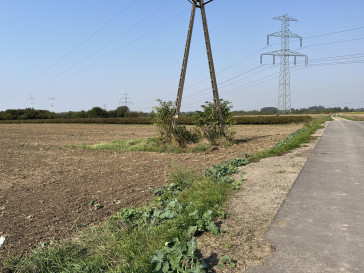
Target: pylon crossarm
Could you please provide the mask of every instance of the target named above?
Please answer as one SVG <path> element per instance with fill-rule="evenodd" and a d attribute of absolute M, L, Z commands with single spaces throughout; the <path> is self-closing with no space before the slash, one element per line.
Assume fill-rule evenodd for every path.
<path fill-rule="evenodd" d="M 281 37 L 282 33 L 281 31 L 277 32 L 267 35 L 269 36 L 267 37 L 272 36 L 277 37 Z"/>
<path fill-rule="evenodd" d="M 295 38 L 302 39 L 302 37 L 294 33 L 291 33 L 290 30 L 286 36 L 288 38 Z"/>
<path fill-rule="evenodd" d="M 270 40 L 270 36 L 275 37 L 280 37 L 282 35 L 281 32 L 277 32 L 275 33 L 274 33 L 267 35 L 267 46 L 269 46 Z"/>
<path fill-rule="evenodd" d="M 277 17 L 272 18 L 275 20 L 293 21 L 298 21 L 298 20 L 294 18 L 289 16 L 286 14 L 285 15 Z"/>

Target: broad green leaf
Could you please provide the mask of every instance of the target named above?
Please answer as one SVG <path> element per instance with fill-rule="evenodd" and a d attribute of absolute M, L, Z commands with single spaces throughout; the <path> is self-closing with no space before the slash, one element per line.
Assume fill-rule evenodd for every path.
<path fill-rule="evenodd" d="M 217 268 L 222 269 L 226 266 L 225 265 L 220 263 L 217 265 Z"/>
<path fill-rule="evenodd" d="M 188 237 L 189 238 L 193 237 L 195 234 L 198 228 L 197 226 L 190 226 L 188 229 L 187 233 Z"/>
<path fill-rule="evenodd" d="M 215 235 L 219 234 L 219 229 L 214 222 L 210 222 L 207 228 L 211 233 Z"/>
<path fill-rule="evenodd" d="M 169 264 L 170 263 L 166 262 L 163 264 L 162 271 L 163 273 L 167 273 L 169 270 Z"/>

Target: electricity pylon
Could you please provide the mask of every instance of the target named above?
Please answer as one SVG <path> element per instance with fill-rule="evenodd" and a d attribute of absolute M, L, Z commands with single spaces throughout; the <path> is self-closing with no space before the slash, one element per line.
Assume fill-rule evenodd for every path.
<path fill-rule="evenodd" d="M 54 110 L 54 102 L 55 98 L 48 98 L 48 99 L 50 102 L 50 110 L 53 114 Z"/>
<path fill-rule="evenodd" d="M 196 8 L 200 8 L 201 12 L 203 26 L 206 46 L 207 54 L 209 65 L 210 75 L 214 100 L 214 104 L 218 112 L 219 124 L 221 127 L 223 124 L 223 120 L 216 78 L 210 41 L 208 29 L 205 9 L 205 5 L 213 1 L 214 0 L 210 0 L 204 3 L 204 0 L 188 0 L 192 5 L 191 15 L 190 20 L 187 38 L 184 55 L 180 78 L 177 96 L 176 103 L 176 107 L 175 114 L 173 118 L 173 127 L 175 128 L 178 124 L 178 117 L 179 117 L 182 98 L 184 86 L 187 67 L 190 48 L 194 22 Z"/>
<path fill-rule="evenodd" d="M 29 99 L 30 101 L 30 109 L 34 109 L 34 101 L 35 99 L 33 95 L 31 95 Z"/>
<path fill-rule="evenodd" d="M 289 38 L 296 38 L 300 39 L 300 45 L 302 48 L 302 37 L 296 34 L 292 33 L 289 29 L 289 21 L 297 21 L 297 20 L 287 15 L 285 15 L 273 18 L 275 20 L 281 20 L 281 31 L 270 34 L 267 37 L 267 44 L 269 47 L 269 40 L 270 36 L 275 37 L 281 37 L 281 50 L 261 54 L 260 61 L 262 65 L 262 59 L 263 55 L 269 55 L 273 56 L 273 66 L 275 63 L 275 57 L 278 56 L 280 57 L 280 73 L 279 80 L 278 103 L 278 110 L 281 114 L 285 114 L 291 111 L 291 102 L 290 79 L 290 68 L 289 64 L 290 56 L 294 56 L 294 63 L 296 66 L 296 57 L 305 57 L 305 64 L 308 65 L 308 58 L 307 56 L 291 50 L 289 48 Z"/>
<path fill-rule="evenodd" d="M 128 105 L 133 104 L 130 97 L 128 97 L 129 94 L 127 93 L 122 94 L 124 95 L 124 99 L 122 100 L 121 98 L 119 104 L 120 105 L 128 107 Z"/>

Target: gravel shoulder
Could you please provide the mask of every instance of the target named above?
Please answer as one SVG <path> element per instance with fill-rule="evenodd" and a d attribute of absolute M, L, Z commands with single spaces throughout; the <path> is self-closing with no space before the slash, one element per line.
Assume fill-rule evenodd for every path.
<path fill-rule="evenodd" d="M 312 136 L 317 137 L 309 143 L 304 144 L 299 148 L 281 156 L 272 157 L 263 159 L 258 162 L 241 167 L 235 178 L 243 181 L 241 190 L 234 194 L 227 205 L 231 216 L 227 219 L 223 219 L 220 223 L 222 228 L 225 232 L 220 236 L 215 236 L 208 234 L 204 234 L 199 240 L 199 247 L 209 267 L 214 267 L 208 272 L 242 272 L 249 266 L 257 265 L 261 263 L 275 251 L 275 246 L 263 238 L 263 234 L 268 228 L 282 203 L 311 153 L 319 138 L 323 133 L 325 128 L 321 128 Z M 217 268 L 220 258 L 228 254 L 237 263 L 235 268 L 227 265 L 222 269 Z"/>

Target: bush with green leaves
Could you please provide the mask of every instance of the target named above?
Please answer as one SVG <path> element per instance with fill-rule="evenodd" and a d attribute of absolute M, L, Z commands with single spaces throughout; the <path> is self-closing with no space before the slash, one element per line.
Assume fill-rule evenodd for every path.
<path fill-rule="evenodd" d="M 173 130 L 172 132 L 173 138 L 177 143 L 179 147 L 184 147 L 189 143 L 196 143 L 198 142 L 200 138 L 200 134 L 199 131 L 195 130 L 196 131 L 189 131 L 186 127 L 186 125 L 177 125 Z"/>
<path fill-rule="evenodd" d="M 201 129 L 203 135 L 211 144 L 216 145 L 219 139 L 223 137 L 229 140 L 231 140 L 234 134 L 231 130 L 234 124 L 234 120 L 231 111 L 232 106 L 230 102 L 221 99 L 220 102 L 221 109 L 223 121 L 220 125 L 218 112 L 216 106 L 211 102 L 206 102 L 205 105 L 202 105 L 203 111 L 197 111 L 195 122 L 196 126 Z"/>
<path fill-rule="evenodd" d="M 152 116 L 154 125 L 156 126 L 158 131 L 160 135 L 160 140 L 164 143 L 170 143 L 172 138 L 172 131 L 173 127 L 172 126 L 173 116 L 175 112 L 175 107 L 172 101 L 170 101 L 166 102 L 159 99 L 156 101 L 160 104 L 157 106 L 153 107 L 154 109 L 151 114 Z"/>
<path fill-rule="evenodd" d="M 230 183 L 230 184 L 234 183 L 234 180 L 230 175 L 237 173 L 238 173 L 238 167 L 247 165 L 250 163 L 248 158 L 236 158 L 221 164 L 217 166 L 213 166 L 212 168 L 207 168 L 204 173 L 204 176 L 207 177 L 220 184 L 223 183 Z"/>
<path fill-rule="evenodd" d="M 188 130 L 185 125 L 178 125 L 175 127 L 173 127 L 173 117 L 175 113 L 175 107 L 173 102 L 171 101 L 166 102 L 161 100 L 157 100 L 160 106 L 155 106 L 152 115 L 154 125 L 156 126 L 160 135 L 160 139 L 162 143 L 166 144 L 172 142 L 172 138 L 177 143 L 179 147 L 185 147 L 187 144 L 192 142 L 195 143 L 199 140 L 199 136 L 198 132 L 193 132 Z"/>

